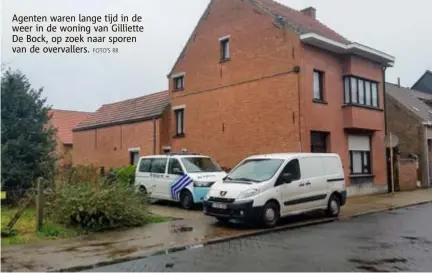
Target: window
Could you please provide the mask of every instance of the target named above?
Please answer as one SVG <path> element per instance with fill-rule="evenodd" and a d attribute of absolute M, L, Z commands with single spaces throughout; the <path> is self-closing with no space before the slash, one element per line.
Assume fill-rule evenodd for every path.
<path fill-rule="evenodd" d="M 220 40 L 220 50 L 221 54 L 220 59 L 221 61 L 226 60 L 228 60 L 230 57 L 230 51 L 229 42 L 229 38 L 224 38 Z"/>
<path fill-rule="evenodd" d="M 348 137 L 350 158 L 350 172 L 355 175 L 360 174 L 371 174 L 371 167 L 370 144 L 370 136 L 360 135 L 349 135 Z"/>
<path fill-rule="evenodd" d="M 249 159 L 236 166 L 225 179 L 231 182 L 239 181 L 252 182 L 261 182 L 266 181 L 270 179 L 274 176 L 281 166 L 284 161 L 280 159 Z"/>
<path fill-rule="evenodd" d="M 327 149 L 328 141 L 328 137 L 329 133 L 325 132 L 316 132 L 312 131 L 311 134 L 311 152 L 314 153 L 324 153 L 328 152 L 328 147 Z"/>
<path fill-rule="evenodd" d="M 172 80 L 174 80 L 174 88 L 175 90 L 179 90 L 184 89 L 184 75 L 176 77 Z"/>
<path fill-rule="evenodd" d="M 281 175 L 288 173 L 290 173 L 292 176 L 292 181 L 299 180 L 301 176 L 300 171 L 300 167 L 298 159 L 292 159 L 284 168 L 282 172 L 281 171 Z"/>
<path fill-rule="evenodd" d="M 313 75 L 313 99 L 316 100 L 324 101 L 324 74 L 323 72 L 314 70 Z"/>
<path fill-rule="evenodd" d="M 130 165 L 136 165 L 138 163 L 139 157 L 139 151 L 135 150 L 136 151 L 131 151 L 129 152 L 130 158 Z"/>
<path fill-rule="evenodd" d="M 179 174 L 181 173 L 175 172 L 179 170 L 181 171 L 179 172 L 183 172 L 183 170 L 178 159 L 172 158 L 169 161 L 168 175 L 169 174 L 181 175 Z"/>
<path fill-rule="evenodd" d="M 184 134 L 184 109 L 178 109 L 174 111 L 175 115 L 176 127 L 176 136 L 183 136 Z"/>
<path fill-rule="evenodd" d="M 378 90 L 378 83 L 373 81 L 352 76 L 346 76 L 344 79 L 344 104 L 350 104 L 363 105 L 377 108 L 379 107 Z"/>
<path fill-rule="evenodd" d="M 151 167 L 151 163 L 152 159 L 148 158 L 144 158 L 146 159 L 142 159 L 139 166 L 139 172 L 150 172 Z"/>
<path fill-rule="evenodd" d="M 210 172 L 219 172 L 223 171 L 219 165 L 210 158 L 204 157 L 185 157 L 181 159 L 185 168 L 188 172 L 189 173 Z"/>
<path fill-rule="evenodd" d="M 151 166 L 150 171 L 152 173 L 161 173 L 161 174 L 165 173 L 166 164 L 167 162 L 167 158 L 153 158 L 151 162 Z"/>

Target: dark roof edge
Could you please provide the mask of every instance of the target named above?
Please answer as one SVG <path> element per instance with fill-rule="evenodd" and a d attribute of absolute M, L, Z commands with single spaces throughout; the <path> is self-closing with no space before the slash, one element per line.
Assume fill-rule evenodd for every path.
<path fill-rule="evenodd" d="M 431 74 L 432 76 L 432 71 L 428 70 L 426 70 L 420 78 L 412 85 L 411 89 L 414 89 L 417 91 L 423 92 L 422 91 L 415 89 L 415 86 L 428 74 Z"/>
<path fill-rule="evenodd" d="M 163 112 L 161 114 L 146 117 L 136 118 L 134 119 L 117 121 L 102 123 L 90 125 L 78 127 L 73 128 L 72 131 L 74 132 L 83 131 L 101 128 L 110 127 L 120 125 L 130 124 L 135 123 L 152 120 L 154 119 L 158 119 L 162 116 Z"/>
<path fill-rule="evenodd" d="M 169 78 L 172 74 L 175 68 L 180 60 L 181 56 L 185 54 L 186 49 L 190 42 L 191 42 L 192 38 L 196 32 L 198 27 L 209 12 L 210 10 L 211 5 L 213 4 L 214 0 L 211 0 L 204 11 L 193 30 L 187 41 L 182 50 L 178 56 L 172 68 L 167 76 Z"/>

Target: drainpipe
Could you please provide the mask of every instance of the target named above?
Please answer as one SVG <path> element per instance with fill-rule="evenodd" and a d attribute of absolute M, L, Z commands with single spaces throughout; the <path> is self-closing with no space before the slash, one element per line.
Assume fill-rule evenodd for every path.
<path fill-rule="evenodd" d="M 301 88 L 300 81 L 301 83 L 300 72 L 300 66 L 295 66 L 293 70 L 296 74 L 297 72 L 298 84 L 298 114 L 299 132 L 299 136 L 300 152 L 303 152 L 302 145 L 302 135 L 301 128 L 302 130 L 301 123 Z"/>
<path fill-rule="evenodd" d="M 429 122 L 425 122 L 423 123 L 424 127 L 423 126 L 424 138 L 424 161 L 423 159 L 424 167 L 425 171 L 423 177 L 426 181 L 425 186 L 427 186 L 429 188 L 431 187 L 430 168 L 429 163 L 430 165 L 429 158 L 429 154 L 428 139 L 427 135 L 428 127 L 432 125 L 432 124 L 429 120 Z"/>
<path fill-rule="evenodd" d="M 382 75 L 383 81 L 383 98 L 384 118 L 385 132 L 385 136 L 386 138 L 388 133 L 387 118 L 386 97 L 386 77 L 385 72 L 386 74 L 386 66 L 381 67 L 383 71 Z M 388 161 L 389 157 L 387 153 L 387 148 L 385 145 L 384 150 L 385 148 L 386 162 L 386 173 L 388 189 L 388 193 L 392 192 L 391 191 L 391 187 L 389 187 L 388 174 L 390 170 L 389 171 Z M 392 147 L 389 148 L 392 149 Z"/>
<path fill-rule="evenodd" d="M 157 154 L 156 153 L 156 119 L 153 119 L 153 155 Z"/>

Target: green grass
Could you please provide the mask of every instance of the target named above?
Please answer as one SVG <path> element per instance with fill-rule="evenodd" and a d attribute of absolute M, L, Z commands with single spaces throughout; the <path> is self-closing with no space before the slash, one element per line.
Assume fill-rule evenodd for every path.
<path fill-rule="evenodd" d="M 1 238 L 1 246 L 38 242 L 48 240 L 63 238 L 71 238 L 85 234 L 85 231 L 79 229 L 69 228 L 47 221 L 39 231 L 36 231 L 36 212 L 35 208 L 26 208 L 23 213 L 13 228 L 14 232 L 17 232 L 15 236 Z M 16 207 L 11 209 L 2 207 L 1 210 L 1 230 L 3 231 L 10 220 L 18 210 Z M 170 220 L 166 217 L 150 214 L 149 223 L 159 223 L 168 221 Z"/>
<path fill-rule="evenodd" d="M 41 241 L 49 239 L 68 238 L 78 236 L 84 233 L 80 230 L 68 228 L 48 222 L 45 223 L 41 230 L 36 232 L 36 212 L 35 208 L 26 208 L 23 213 L 13 228 L 16 233 L 15 236 L 1 238 L 1 246 L 4 246 L 16 244 L 28 243 Z M 17 207 L 12 209 L 1 207 L 1 229 L 4 230 L 6 226 L 17 211 Z"/>

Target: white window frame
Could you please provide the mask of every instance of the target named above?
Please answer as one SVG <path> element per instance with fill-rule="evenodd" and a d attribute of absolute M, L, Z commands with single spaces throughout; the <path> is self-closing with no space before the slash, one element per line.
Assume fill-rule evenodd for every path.
<path fill-rule="evenodd" d="M 220 60 L 222 61 L 231 59 L 230 58 L 230 35 L 229 35 L 219 38 L 220 48 Z"/>
<path fill-rule="evenodd" d="M 367 135 L 361 135 L 350 134 L 348 137 L 348 144 L 350 163 L 350 175 L 371 175 L 372 171 L 371 140 L 371 136 Z M 356 157 L 360 156 L 360 166 L 354 166 Z M 356 170 L 359 169 L 359 171 Z"/>

